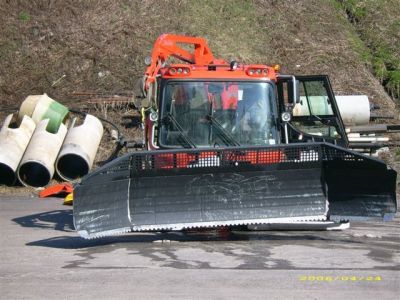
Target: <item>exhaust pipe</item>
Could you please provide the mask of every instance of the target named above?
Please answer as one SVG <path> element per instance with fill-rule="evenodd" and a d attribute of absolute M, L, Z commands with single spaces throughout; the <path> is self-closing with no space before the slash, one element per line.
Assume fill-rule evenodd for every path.
<path fill-rule="evenodd" d="M 103 127 L 101 122 L 95 117 L 91 115 L 86 115 L 84 122 L 82 125 L 75 127 L 72 126 L 69 130 L 64 143 L 62 147 L 56 163 L 56 170 L 58 175 L 63 179 L 67 181 L 73 180 L 88 174 L 93 164 L 103 133 Z"/>
<path fill-rule="evenodd" d="M 18 177 L 22 184 L 26 186 L 37 187 L 41 187 L 46 186 L 54 175 L 54 166 L 57 156 L 67 132 L 67 129 L 65 125 L 61 123 L 56 133 L 52 133 L 47 130 L 51 121 L 48 118 L 38 123 L 34 132 L 31 140 L 21 161 L 18 171 Z"/>
<path fill-rule="evenodd" d="M 68 108 L 49 97 L 45 94 L 41 95 L 31 95 L 27 97 L 21 105 L 19 112 L 19 119 L 21 120 L 24 115 L 28 115 L 34 120 L 36 124 L 45 119 L 49 119 L 49 121 L 46 130 L 50 133 L 57 133 L 60 125 L 66 120 L 69 111 Z"/>
<path fill-rule="evenodd" d="M 0 184 L 13 185 L 16 180 L 16 171 L 23 155 L 28 145 L 36 126 L 35 122 L 30 117 L 24 116 L 18 126 L 16 120 L 17 115 L 11 114 L 6 117 L 3 127 L 0 132 Z"/>

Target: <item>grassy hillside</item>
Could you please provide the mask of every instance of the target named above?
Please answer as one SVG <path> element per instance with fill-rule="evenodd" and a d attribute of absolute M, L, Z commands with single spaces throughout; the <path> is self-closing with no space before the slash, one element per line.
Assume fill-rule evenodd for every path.
<path fill-rule="evenodd" d="M 45 93 L 70 107 L 80 105 L 72 93 L 97 91 L 110 94 L 132 91 L 136 78 L 141 77 L 145 68 L 144 59 L 151 51 L 154 42 L 161 33 L 173 33 L 206 37 L 215 56 L 229 60 L 234 59 L 247 63 L 281 64 L 283 73 L 306 74 L 329 74 L 336 94 L 366 94 L 374 104 L 379 104 L 381 115 L 394 115 L 398 124 L 400 117 L 395 104 L 386 91 L 398 99 L 399 81 L 399 31 L 400 0 L 379 1 L 365 0 L 297 0 L 289 1 L 267 0 L 167 0 L 0 0 L 0 116 L 0 125 L 4 119 L 7 108 L 18 107 L 27 95 Z M 109 139 L 110 134 L 105 134 L 96 161 L 104 160 L 112 151 L 114 146 Z M 395 148 L 389 158 L 392 165 L 400 171 L 400 150 Z M 128 139 L 139 137 L 139 129 L 125 128 L 124 133 Z M 108 116 L 121 124 L 121 111 L 107 111 Z M 105 114 L 106 110 L 99 110 L 94 114 Z"/>
<path fill-rule="evenodd" d="M 0 102 L 2 106 L 19 104 L 26 95 L 45 92 L 64 103 L 69 102 L 73 91 L 95 91 L 118 92 L 132 89 L 135 78 L 141 76 L 144 69 L 143 58 L 148 55 L 157 36 L 166 32 L 203 36 L 207 38 L 215 54 L 226 59 L 238 59 L 245 62 L 264 63 L 280 63 L 284 71 L 299 74 L 324 73 L 330 75 L 336 92 L 340 94 L 368 94 L 373 102 L 380 104 L 384 109 L 381 113 L 392 112 L 394 105 L 366 63 L 366 54 L 369 50 L 359 37 L 354 27 L 348 20 L 344 9 L 335 1 L 329 0 L 285 1 L 265 0 L 245 1 L 237 0 L 211 1 L 207 0 L 189 1 L 182 0 L 160 1 L 151 0 L 141 1 L 136 0 L 104 1 L 82 0 L 49 1 L 31 0 L 8 1 L 2 0 L 0 11 L 2 16 L 0 30 Z"/>
<path fill-rule="evenodd" d="M 392 98 L 396 99 L 398 104 L 400 100 L 400 4 L 399 0 L 380 1 L 366 0 L 342 0 L 339 1 L 346 12 L 350 21 L 354 25 L 362 40 L 371 52 L 367 57 L 367 62 L 371 67 L 375 75 L 385 87 Z"/>

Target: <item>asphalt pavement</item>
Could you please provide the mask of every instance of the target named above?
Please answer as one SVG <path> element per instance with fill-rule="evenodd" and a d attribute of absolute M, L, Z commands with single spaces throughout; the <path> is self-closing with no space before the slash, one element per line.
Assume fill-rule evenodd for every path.
<path fill-rule="evenodd" d="M 202 232 L 139 233 L 96 240 L 84 240 L 74 232 L 71 207 L 62 205 L 62 198 L 39 199 L 30 195 L 16 197 L 0 195 L 0 294 L 2 299 L 95 299 L 282 299 L 398 299 L 400 292 L 400 219 L 398 214 L 393 222 L 352 223 L 350 229 L 342 231 L 241 231 L 209 230 Z"/>

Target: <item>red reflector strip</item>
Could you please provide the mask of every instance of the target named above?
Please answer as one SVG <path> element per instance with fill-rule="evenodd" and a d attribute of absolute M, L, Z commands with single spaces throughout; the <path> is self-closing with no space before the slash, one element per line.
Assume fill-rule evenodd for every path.
<path fill-rule="evenodd" d="M 192 166 L 199 166 L 199 164 L 204 167 L 210 167 L 218 165 L 219 157 L 217 152 L 211 151 L 208 151 L 197 154 L 177 153 L 173 154 L 159 154 L 154 157 L 154 165 L 156 169 L 162 169 L 185 168 Z M 273 164 L 285 161 L 285 154 L 281 151 L 277 150 L 277 151 L 260 152 L 256 151 L 247 151 L 241 152 L 235 151 L 224 153 L 224 161 L 237 162 L 246 162 L 250 164 Z"/>

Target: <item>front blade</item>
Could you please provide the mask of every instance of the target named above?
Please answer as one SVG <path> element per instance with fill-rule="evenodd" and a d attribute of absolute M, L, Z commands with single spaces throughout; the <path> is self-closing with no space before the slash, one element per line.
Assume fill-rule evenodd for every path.
<path fill-rule="evenodd" d="M 272 171 L 262 170 L 249 166 L 244 170 L 226 169 L 209 171 L 203 174 L 196 172 L 177 172 L 173 174 L 133 178 L 131 182 L 129 203 L 131 221 L 133 230 L 178 230 L 194 227 L 207 227 L 227 225 L 240 225 L 278 221 L 286 221 L 290 219 L 318 218 L 323 219 L 327 213 L 326 200 L 321 182 L 321 172 L 319 168 L 315 169 L 277 170 Z"/>
<path fill-rule="evenodd" d="M 83 237 L 89 238 L 122 233 L 127 231 L 164 230 L 178 230 L 186 228 L 240 225 L 295 221 L 325 220 L 328 208 L 325 192 L 325 184 L 322 180 L 321 163 L 315 151 L 307 161 L 297 159 L 302 147 L 276 147 L 267 148 L 227 149 L 212 151 L 177 151 L 139 152 L 122 157 L 84 178 L 74 191 L 74 213 L 75 227 Z M 310 145 L 303 149 L 309 154 Z"/>
<path fill-rule="evenodd" d="M 129 197 L 129 161 L 122 160 L 116 164 L 112 163 L 111 166 L 105 166 L 100 170 L 90 174 L 84 178 L 80 184 L 74 187 L 74 202 L 73 207 L 75 228 L 83 238 L 88 238 L 97 237 L 120 234 L 131 231 L 131 226 L 129 216 L 129 205 L 128 201 Z"/>
<path fill-rule="evenodd" d="M 259 224 L 325 220 L 329 215 L 332 220 L 368 218 L 387 219 L 396 212 L 396 172 L 390 169 L 382 162 L 340 147 L 322 143 L 301 144 L 246 148 L 232 148 L 209 150 L 179 150 L 148 152 L 137 152 L 125 155 L 83 178 L 80 184 L 74 188 L 74 217 L 75 227 L 82 237 L 90 238 L 122 233 L 129 231 L 164 230 L 178 230 L 187 228 Z"/>
<path fill-rule="evenodd" d="M 326 146 L 324 149 L 326 158 L 330 158 L 324 161 L 324 177 L 327 184 L 328 194 L 328 198 L 330 205 L 330 219 L 335 220 L 363 220 L 370 219 L 383 220 L 387 221 L 392 219 L 397 210 L 396 193 L 396 181 L 397 173 L 391 169 L 382 161 L 359 154 L 348 150 L 333 146 Z"/>

